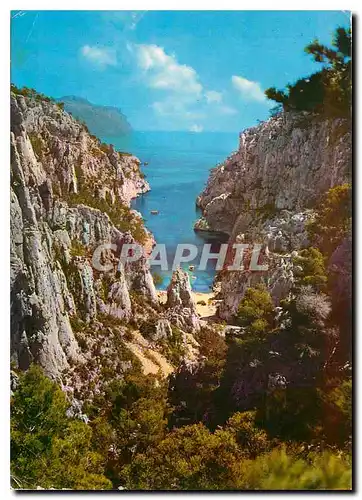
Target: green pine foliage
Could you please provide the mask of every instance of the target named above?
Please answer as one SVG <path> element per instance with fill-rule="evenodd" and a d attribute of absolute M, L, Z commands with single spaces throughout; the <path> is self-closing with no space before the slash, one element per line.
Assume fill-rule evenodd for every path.
<path fill-rule="evenodd" d="M 279 90 L 273 87 L 269 88 L 265 91 L 267 98 L 276 102 L 286 110 L 307 111 L 328 117 L 350 117 L 351 109 L 352 90 L 351 67 L 351 50 L 352 38 L 351 31 L 341 27 L 336 30 L 330 47 L 321 44 L 316 40 L 305 48 L 306 53 L 312 55 L 315 61 L 323 66 L 318 72 L 300 79 L 293 84 L 288 84 L 286 90 Z"/>
<path fill-rule="evenodd" d="M 299 286 L 306 286 L 311 285 L 316 290 L 321 292 L 326 290 L 327 278 L 325 267 L 325 259 L 319 249 L 311 247 L 306 249 L 301 250 L 298 255 L 294 260 L 294 262 L 300 270 L 296 270 L 297 282 Z"/>
<path fill-rule="evenodd" d="M 48 379 L 37 366 L 33 365 L 26 373 L 20 376 L 19 386 L 11 400 L 11 475 L 13 487 L 17 488 L 36 489 L 38 485 L 43 488 L 68 489 L 109 489 L 111 485 L 110 481 L 103 475 L 104 469 L 104 462 L 103 457 L 92 449 L 92 432 L 91 427 L 80 421 L 66 417 L 66 411 L 69 405 L 65 395 L 55 382 Z"/>
<path fill-rule="evenodd" d="M 257 285 L 256 287 L 247 289 L 244 297 L 239 306 L 236 320 L 239 325 L 247 328 L 247 331 L 254 334 L 261 334 L 271 328 L 273 323 L 274 311 L 274 305 L 271 296 L 263 285 Z"/>

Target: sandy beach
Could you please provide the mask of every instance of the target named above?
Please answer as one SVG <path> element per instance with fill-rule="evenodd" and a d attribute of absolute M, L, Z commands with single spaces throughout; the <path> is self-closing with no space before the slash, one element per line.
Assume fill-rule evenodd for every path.
<path fill-rule="evenodd" d="M 206 319 L 215 315 L 216 310 L 216 306 L 214 303 L 214 295 L 212 292 L 208 293 L 196 292 L 192 292 L 193 297 L 196 304 L 196 309 L 198 314 L 199 314 L 201 319 Z M 157 292 L 159 299 L 160 303 L 166 303 L 167 297 L 167 292 L 158 290 Z M 199 303 L 204 301 L 205 305 Z"/>

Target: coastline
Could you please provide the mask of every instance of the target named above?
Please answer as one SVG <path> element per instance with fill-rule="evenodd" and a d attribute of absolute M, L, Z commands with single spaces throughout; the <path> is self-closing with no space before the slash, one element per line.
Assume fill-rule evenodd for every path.
<path fill-rule="evenodd" d="M 196 310 L 201 319 L 205 319 L 210 318 L 215 316 L 216 311 L 215 296 L 213 292 L 199 292 L 191 291 L 196 306 Z M 157 290 L 157 295 L 160 303 L 165 305 L 167 298 L 167 291 L 161 290 Z M 205 302 L 205 305 L 204 305 L 199 302 Z"/>

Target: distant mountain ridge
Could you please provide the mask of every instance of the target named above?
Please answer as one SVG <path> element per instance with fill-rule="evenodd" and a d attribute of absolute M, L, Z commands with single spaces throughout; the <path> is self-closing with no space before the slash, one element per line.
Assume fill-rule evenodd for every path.
<path fill-rule="evenodd" d="M 70 113 L 77 119 L 85 122 L 88 128 L 92 134 L 102 137 L 123 135 L 131 132 L 132 128 L 126 117 L 118 107 L 96 105 L 83 98 L 75 96 L 65 96 L 56 100 L 59 102 L 63 102 L 65 110 Z"/>

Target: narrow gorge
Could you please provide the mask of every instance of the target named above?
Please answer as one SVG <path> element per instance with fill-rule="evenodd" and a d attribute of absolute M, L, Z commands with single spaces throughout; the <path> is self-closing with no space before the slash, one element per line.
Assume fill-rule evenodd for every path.
<path fill-rule="evenodd" d="M 287 466 L 285 489 L 350 489 L 351 479 L 351 292 L 352 271 L 351 240 L 351 185 L 352 141 L 349 119 L 285 110 L 240 134 L 239 149 L 211 171 L 206 187 L 196 200 L 202 215 L 193 228 L 199 233 L 223 233 L 229 238 L 226 265 L 216 274 L 211 302 L 197 301 L 194 294 L 187 271 L 174 269 L 166 292 L 155 289 L 156 276 L 148 261 L 156 242 L 140 213 L 131 208 L 131 201 L 152 189 L 145 177 L 140 159 L 101 141 L 63 109 L 63 104 L 36 92 L 11 86 L 11 325 L 12 485 L 20 489 L 133 490 L 239 490 L 280 489 L 280 465 Z M 244 269 L 229 271 L 234 244 L 245 244 Z M 120 259 L 124 245 L 141 244 L 144 254 L 135 261 Z M 253 245 L 261 245 L 260 262 L 268 268 L 262 272 L 248 269 Z M 199 311 L 211 308 L 214 313 L 202 318 Z"/>

